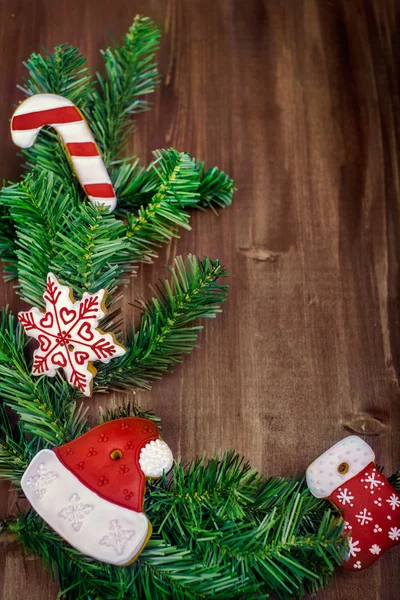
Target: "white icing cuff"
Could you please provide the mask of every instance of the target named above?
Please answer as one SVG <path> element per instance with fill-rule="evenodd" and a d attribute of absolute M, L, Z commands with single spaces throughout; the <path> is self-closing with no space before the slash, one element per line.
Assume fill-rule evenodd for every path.
<path fill-rule="evenodd" d="M 160 477 L 164 472 L 168 472 L 172 467 L 173 463 L 173 456 L 171 451 L 167 444 L 162 440 L 158 439 L 147 444 L 141 451 L 139 462 L 141 468 L 146 477 Z"/>
<path fill-rule="evenodd" d="M 354 477 L 376 458 L 374 453 L 369 445 L 363 440 L 357 436 L 348 436 L 337 443 L 310 464 L 306 472 L 306 476 L 307 484 L 312 494 L 318 498 L 322 498 L 330 496 L 334 490 L 350 479 Z"/>
<path fill-rule="evenodd" d="M 66 469 L 51 450 L 42 450 L 33 459 L 23 476 L 21 482 L 22 489 L 35 510 L 56 532 L 72 546 L 84 554 L 103 562 L 120 566 L 128 564 L 140 553 L 151 531 L 151 527 L 144 513 L 139 513 L 125 508 L 101 498 L 78 480 L 70 471 Z"/>

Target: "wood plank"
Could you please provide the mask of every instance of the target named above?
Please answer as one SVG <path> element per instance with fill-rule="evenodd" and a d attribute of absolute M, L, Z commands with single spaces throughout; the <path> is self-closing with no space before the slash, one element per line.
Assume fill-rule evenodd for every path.
<path fill-rule="evenodd" d="M 21 95 L 14 87 L 25 73 L 21 63 L 31 52 L 66 41 L 80 47 L 94 69 L 102 65 L 97 51 L 106 44 L 106 27 L 118 38 L 138 12 L 152 16 L 164 31 L 160 60 L 164 78 L 151 112 L 141 116 L 129 150 L 149 161 L 150 150 L 171 145 L 227 170 L 239 188 L 234 205 L 217 219 L 211 214 L 192 214 L 193 230 L 165 248 L 155 266 L 145 266 L 126 291 L 122 305 L 128 322 L 134 316 L 129 303 L 161 275 L 174 256 L 190 252 L 219 258 L 230 270 L 230 296 L 221 317 L 206 326 L 199 348 L 150 392 L 135 395 L 144 407 L 153 407 L 164 420 L 164 437 L 176 453 L 187 457 L 221 448 L 235 448 L 266 474 L 302 473 L 309 461 L 351 430 L 361 433 L 360 422 L 371 434 L 367 439 L 387 473 L 399 467 L 400 435 L 399 369 L 400 363 L 399 292 L 399 83 L 397 73 L 400 55 L 398 28 L 400 5 L 394 0 L 245 0 L 112 1 L 98 0 L 27 3 L 20 0 L 0 0 L 1 175 L 14 180 L 19 174 L 18 160 L 8 132 L 7 116 Z M 318 599 L 394 600 L 399 551 L 392 550 L 367 571 L 356 575 L 341 571 Z M 25 559 L 16 543 L 0 549 L 0 598 L 55 599 L 57 591 L 38 561 Z M 0 300 L 17 311 L 21 306 L 10 285 L 1 286 Z M 123 399 L 120 394 L 89 399 L 92 415 L 102 405 Z M 4 484 L 0 493 L 0 517 L 12 510 L 13 502 Z"/>

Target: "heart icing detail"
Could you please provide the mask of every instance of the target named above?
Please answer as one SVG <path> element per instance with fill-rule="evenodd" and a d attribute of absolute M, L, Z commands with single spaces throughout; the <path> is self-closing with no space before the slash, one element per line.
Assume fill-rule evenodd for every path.
<path fill-rule="evenodd" d="M 53 326 L 54 318 L 52 313 L 48 312 L 47 312 L 44 317 L 40 320 L 40 325 L 45 328 L 50 328 Z"/>
<path fill-rule="evenodd" d="M 87 352 L 77 351 L 75 354 L 75 359 L 78 365 L 83 365 L 85 361 L 89 358 L 89 354 Z"/>
<path fill-rule="evenodd" d="M 78 331 L 78 336 L 82 337 L 85 341 L 91 341 L 94 337 L 94 335 L 91 329 L 90 323 L 86 322 L 84 322 L 81 326 Z"/>
<path fill-rule="evenodd" d="M 67 365 L 67 361 L 64 355 L 60 352 L 58 352 L 52 356 L 52 363 L 58 366 L 64 367 Z"/>
<path fill-rule="evenodd" d="M 51 344 L 51 342 L 49 338 L 48 338 L 44 335 L 40 335 L 39 334 L 38 339 L 40 346 L 40 350 L 45 352 L 46 351 L 48 350 Z"/>
<path fill-rule="evenodd" d="M 72 309 L 70 310 L 65 307 L 62 307 L 60 311 L 60 316 L 62 320 L 65 324 L 68 324 L 72 322 L 76 317 L 76 311 Z"/>

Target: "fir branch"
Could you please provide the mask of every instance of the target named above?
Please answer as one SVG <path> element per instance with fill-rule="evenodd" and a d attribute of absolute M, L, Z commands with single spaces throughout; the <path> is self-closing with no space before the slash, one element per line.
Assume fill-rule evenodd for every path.
<path fill-rule="evenodd" d="M 72 288 L 79 297 L 85 292 L 95 292 L 105 287 L 110 295 L 115 291 L 117 284 L 122 283 L 124 274 L 133 270 L 128 244 L 125 238 L 126 230 L 124 224 L 109 213 L 107 208 L 100 206 L 96 207 L 88 202 L 82 204 L 75 210 L 67 212 L 56 235 L 55 244 L 58 250 L 49 268 L 59 274 Z"/>
<path fill-rule="evenodd" d="M 94 597 L 120 598 L 128 596 L 140 600 L 193 599 L 208 598 L 214 600 L 267 598 L 274 591 L 281 598 L 298 597 L 308 591 L 315 591 L 328 580 L 335 564 L 341 560 L 337 545 L 341 545 L 343 526 L 327 502 L 316 501 L 304 487 L 304 483 L 293 480 L 275 479 L 262 483 L 260 475 L 238 456 L 227 453 L 209 460 L 195 460 L 186 467 L 177 462 L 169 477 L 153 483 L 148 488 L 145 509 L 153 525 L 153 537 L 135 563 L 123 569 L 92 560 L 70 547 L 32 511 L 27 515 L 22 515 L 13 527 L 25 547 L 39 555 L 57 577 L 65 599 L 84 600 Z M 243 518 L 233 516 L 231 509 L 225 510 L 227 489 L 247 507 Z M 271 506 L 261 517 L 250 500 L 268 494 Z M 313 524 L 306 517 L 311 513 L 315 516 Z M 282 485 L 286 490 L 283 503 L 281 497 Z"/>
<path fill-rule="evenodd" d="M 153 410 L 144 411 L 132 400 L 123 402 L 120 406 L 114 405 L 105 409 L 105 411 L 101 406 L 99 410 L 100 412 L 98 420 L 98 424 L 117 419 L 129 417 L 138 417 L 148 419 L 155 423 L 160 430 L 162 429 L 161 420 L 157 415 L 155 415 Z"/>
<path fill-rule="evenodd" d="M 162 156 L 162 151 L 154 152 L 154 160 L 145 168 L 139 165 L 139 159 L 135 160 L 132 164 L 126 161 L 111 169 L 111 176 L 118 199 L 118 212 L 124 216 L 127 212 L 133 212 L 140 208 L 149 204 L 156 193 L 160 182 L 157 164 Z M 229 207 L 232 202 L 233 194 L 236 189 L 232 180 L 215 166 L 205 171 L 203 163 L 194 158 L 199 185 L 197 190 L 198 196 L 197 204 L 193 202 L 193 197 L 190 196 L 188 203 L 184 197 L 179 198 L 179 207 L 200 208 L 204 207 L 211 208 L 215 213 L 217 208 Z M 176 150 L 164 151 L 177 154 Z"/>
<path fill-rule="evenodd" d="M 86 428 L 86 409 L 78 408 L 76 404 L 77 394 L 59 374 L 54 379 L 54 383 L 50 383 L 47 377 L 43 376 L 38 378 L 31 375 L 24 356 L 23 350 L 26 340 L 22 326 L 15 319 L 13 315 L 3 309 L 1 318 L 0 331 L 0 397 L 6 405 L 17 413 L 26 432 L 38 437 L 49 445 L 55 446 L 70 440 L 82 434 Z"/>
<path fill-rule="evenodd" d="M 160 81 L 154 56 L 159 46 L 160 32 L 151 19 L 141 16 L 136 16 L 121 45 L 107 48 L 102 54 L 105 62 L 107 77 L 97 74 L 99 87 L 95 91 L 91 108 L 88 115 L 92 127 L 101 148 L 106 167 L 115 159 L 124 146 L 133 128 L 131 116 L 148 109 L 151 105 L 141 97 L 153 92 Z"/>
<path fill-rule="evenodd" d="M 5 281 L 9 281 L 15 279 L 17 275 L 18 260 L 15 251 L 15 242 L 16 236 L 15 227 L 8 208 L 0 202 L 0 256 L 3 262 L 3 277 Z"/>
<path fill-rule="evenodd" d="M 187 551 L 171 546 L 157 536 L 153 536 L 139 558 L 130 566 L 123 568 L 104 564 L 83 556 L 78 551 L 65 544 L 33 511 L 26 516 L 21 516 L 17 529 L 19 537 L 26 549 L 32 550 L 42 558 L 45 565 L 58 580 L 63 598 L 77 600 L 84 600 L 95 597 L 121 598 L 127 595 L 137 600 L 168 600 L 173 597 L 179 600 L 198 600 L 205 597 L 226 600 L 226 592 L 233 593 L 242 579 L 233 573 L 226 573 L 223 583 L 224 592 L 215 594 L 212 590 L 218 590 L 218 582 L 215 581 L 218 570 L 206 567 L 200 563 Z"/>
<path fill-rule="evenodd" d="M 28 444 L 25 439 L 21 428 L 17 426 L 17 432 L 13 432 L 9 420 L 8 416 L 4 407 L 0 404 L 0 480 L 10 480 L 14 485 L 19 486 L 21 478 L 35 452 L 32 448 L 32 443 Z"/>
<path fill-rule="evenodd" d="M 174 150 L 169 150 L 160 150 L 153 153 L 157 157 L 156 167 L 160 183 L 156 192 L 149 203 L 140 209 L 138 215 L 128 215 L 126 236 L 130 242 L 130 251 L 134 261 L 151 261 L 156 255 L 154 248 L 161 243 L 169 241 L 173 237 L 177 237 L 177 227 L 190 228 L 188 223 L 189 217 L 186 211 L 180 207 L 184 204 L 196 206 L 198 199 L 198 182 L 196 162 L 185 153 L 180 153 Z"/>
<path fill-rule="evenodd" d="M 343 546 L 343 522 L 337 519 L 337 513 L 327 502 L 316 500 L 302 482 L 291 479 L 272 478 L 263 483 L 258 473 L 240 458 L 232 453 L 225 453 L 222 457 L 217 455 L 208 462 L 204 459 L 192 461 L 187 467 L 177 463 L 171 476 L 150 487 L 145 509 L 157 534 L 161 533 L 168 543 L 188 548 L 206 565 L 212 564 L 245 575 L 258 583 L 261 596 L 274 592 L 283 598 L 297 597 L 309 591 L 314 591 L 326 583 L 333 572 L 334 566 L 342 561 L 340 550 Z"/>
<path fill-rule="evenodd" d="M 85 57 L 81 55 L 78 49 L 66 44 L 55 46 L 53 54 L 44 49 L 44 56 L 34 52 L 27 61 L 23 63 L 28 70 L 29 75 L 24 80 L 24 86 L 17 86 L 28 96 L 43 93 L 51 93 L 64 96 L 82 108 L 90 102 L 93 90 L 93 82 L 87 66 Z"/>
<path fill-rule="evenodd" d="M 44 172 L 39 175 L 31 173 L 21 183 L 3 188 L 0 197 L 1 204 L 9 211 L 16 233 L 15 250 L 19 283 L 19 292 L 22 298 L 30 304 L 37 306 L 44 306 L 43 295 L 46 285 L 46 280 L 52 260 L 57 250 L 57 243 L 56 238 L 64 218 L 64 213 L 72 206 L 77 206 L 79 199 L 69 195 L 60 180 L 52 173 Z"/>
<path fill-rule="evenodd" d="M 139 305 L 143 310 L 138 331 L 133 330 L 126 355 L 108 365 L 102 364 L 98 366 L 99 371 L 95 381 L 97 388 L 127 389 L 133 387 L 149 388 L 152 380 L 160 378 L 163 374 L 181 361 L 182 356 L 191 352 L 196 343 L 198 334 L 203 328 L 199 325 L 187 327 L 194 319 L 214 317 L 220 311 L 219 304 L 225 300 L 228 286 L 218 283 L 218 278 L 227 276 L 227 272 L 220 264 L 205 257 L 203 261 L 193 256 L 189 255 L 185 262 L 180 256 L 175 259 L 174 266 L 170 268 L 171 282 L 165 280 L 158 286 L 153 299 L 147 302 L 140 300 Z"/>
<path fill-rule="evenodd" d="M 215 213 L 218 208 L 224 208 L 230 206 L 232 202 L 233 195 L 236 190 L 233 180 L 228 177 L 224 172 L 215 167 L 209 168 L 206 172 L 204 169 L 204 162 L 198 163 L 198 168 L 201 175 L 200 180 L 199 195 L 200 193 L 200 206 L 211 208 Z"/>

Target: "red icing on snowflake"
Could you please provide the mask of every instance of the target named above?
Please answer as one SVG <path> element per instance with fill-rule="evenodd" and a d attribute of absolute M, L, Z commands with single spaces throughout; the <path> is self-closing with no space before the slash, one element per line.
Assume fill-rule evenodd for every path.
<path fill-rule="evenodd" d="M 91 394 L 91 384 L 96 371 L 92 365 L 92 361 L 98 360 L 105 363 L 116 357 L 123 355 L 127 350 L 115 341 L 112 335 L 103 332 L 97 328 L 99 320 L 104 317 L 105 313 L 102 307 L 105 292 L 104 288 L 93 294 L 85 293 L 80 301 L 74 301 L 69 287 L 61 285 L 53 274 L 49 273 L 47 280 L 47 287 L 44 296 L 46 303 L 46 310 L 44 314 L 36 307 L 27 312 L 19 312 L 18 317 L 27 334 L 39 342 L 39 347 L 34 353 L 34 360 L 32 374 L 37 376 L 45 374 L 53 378 L 58 368 L 63 368 L 69 382 L 87 396 Z"/>

